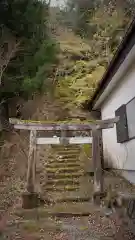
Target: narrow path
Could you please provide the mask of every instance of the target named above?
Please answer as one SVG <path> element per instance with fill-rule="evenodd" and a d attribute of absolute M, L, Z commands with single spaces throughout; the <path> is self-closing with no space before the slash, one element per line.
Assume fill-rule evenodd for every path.
<path fill-rule="evenodd" d="M 48 180 L 44 187 L 44 192 L 47 193 L 50 200 L 53 200 L 54 204 L 41 206 L 37 209 L 25 210 L 21 208 L 21 203 L 12 208 L 8 217 L 7 225 L 0 237 L 0 239 L 19 240 L 39 240 L 43 239 L 50 240 L 99 240 L 128 240 L 134 239 L 125 225 L 123 228 L 123 223 L 115 213 L 111 218 L 107 218 L 101 208 L 93 204 L 91 200 L 93 183 L 92 182 L 92 177 L 86 175 L 84 169 L 85 162 L 80 159 L 80 147 L 76 145 L 66 147 L 62 146 L 53 146 L 52 148 L 51 157 L 50 157 L 46 167 L 48 176 Z M 115 176 L 114 180 L 118 185 L 118 180 Z M 109 183 L 110 176 L 107 181 Z"/>

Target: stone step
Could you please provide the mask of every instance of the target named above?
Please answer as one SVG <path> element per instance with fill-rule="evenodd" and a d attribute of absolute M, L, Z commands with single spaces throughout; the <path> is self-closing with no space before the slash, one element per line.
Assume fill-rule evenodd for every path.
<path fill-rule="evenodd" d="M 61 150 L 66 149 L 68 150 L 69 149 L 73 149 L 80 150 L 80 146 L 78 145 L 72 144 L 74 145 L 69 144 L 71 145 L 65 145 L 67 146 L 61 145 L 52 145 L 52 149 L 56 149 L 58 150 L 61 149 L 59 150 L 63 149 Z"/>
<path fill-rule="evenodd" d="M 62 155 L 56 155 L 56 160 L 58 158 L 59 159 L 68 158 L 66 159 L 74 158 L 75 158 L 75 159 L 79 157 L 80 156 L 75 154 L 71 153 L 73 154 L 69 154 L 67 153 L 66 155 L 66 153 Z"/>
<path fill-rule="evenodd" d="M 52 159 L 49 159 L 48 163 L 66 163 L 64 164 L 69 163 L 78 163 L 79 165 L 80 161 L 78 158 L 74 159 L 75 158 L 71 159 L 72 158 L 68 159 L 67 158 L 65 159 L 66 158 L 62 159 L 56 159 L 50 158 Z"/>
<path fill-rule="evenodd" d="M 56 217 L 61 217 L 66 218 L 71 217 L 88 216 L 93 212 L 100 212 L 100 207 L 96 206 L 89 202 L 85 202 L 81 203 L 80 202 L 77 202 L 73 203 L 57 203 L 53 206 L 46 206 L 41 208 L 29 210 L 20 209 L 16 209 L 15 214 L 17 216 L 21 218 L 22 219 L 40 219 L 45 218 L 49 216 Z"/>
<path fill-rule="evenodd" d="M 54 219 L 52 218 L 46 218 L 46 220 L 43 219 L 45 218 L 41 218 L 37 220 L 36 218 L 31 218 L 29 219 L 18 219 L 14 221 L 8 223 L 7 226 L 6 233 L 9 230 L 11 233 L 11 228 L 13 232 L 17 226 L 21 227 L 22 230 L 27 231 L 27 233 L 29 233 L 35 235 L 31 238 L 29 239 L 40 239 L 39 236 L 41 237 L 42 230 L 45 234 L 46 230 L 48 232 L 57 232 L 61 230 L 62 228 L 61 224 Z M 38 238 L 35 238 L 35 237 L 37 233 Z M 45 237 L 45 235 L 42 236 Z M 22 214 L 23 216 L 23 211 Z M 46 238 L 41 238 L 44 239 Z M 46 239 L 48 239 L 47 237 Z"/>
<path fill-rule="evenodd" d="M 56 153 L 58 155 L 69 154 L 67 155 L 72 154 L 80 155 L 80 150 L 57 150 L 53 153 Z"/>
<path fill-rule="evenodd" d="M 52 153 L 55 153 L 53 154 L 57 153 L 61 153 L 62 154 L 66 152 L 67 153 L 78 153 L 76 154 L 80 153 L 81 150 L 79 149 L 74 148 L 76 149 L 71 148 L 73 149 L 68 148 L 70 149 L 52 149 Z"/>
<path fill-rule="evenodd" d="M 74 185 L 61 185 L 55 186 L 51 185 L 53 186 L 49 185 L 46 185 L 46 189 L 45 187 L 46 191 L 53 191 L 51 192 L 56 191 L 60 192 L 67 191 L 75 191 L 79 189 L 79 184 L 75 183 Z"/>
<path fill-rule="evenodd" d="M 61 203 L 65 202 L 69 203 L 70 202 L 78 203 L 79 202 L 83 203 L 84 202 L 88 202 L 92 201 L 92 197 L 68 197 L 66 198 L 61 198 L 56 200 L 57 203 Z"/>
<path fill-rule="evenodd" d="M 59 145 L 61 144 L 57 145 L 53 145 L 52 148 L 52 149 L 56 150 L 55 149 L 57 150 L 58 149 L 70 150 L 71 149 L 80 150 L 81 148 L 81 146 L 73 144 L 71 145 L 72 144 L 67 145 L 63 146 L 65 145 Z"/>
<path fill-rule="evenodd" d="M 69 154 L 63 156 L 59 155 L 61 156 L 56 155 L 58 156 L 54 155 L 56 156 L 51 155 L 49 156 L 48 157 L 49 162 L 51 160 L 57 161 L 61 161 L 66 159 L 67 160 L 71 160 L 75 161 L 79 160 L 79 156 L 76 155 L 72 157 L 72 155 L 67 155 Z"/>
<path fill-rule="evenodd" d="M 49 168 L 59 168 L 57 169 L 61 168 L 74 167 L 81 167 L 80 164 L 76 163 L 70 163 L 66 162 L 68 163 L 64 163 L 58 162 L 60 163 L 49 163 L 46 165 L 48 169 Z"/>
<path fill-rule="evenodd" d="M 68 184 L 66 185 L 73 184 L 79 184 L 80 180 L 79 182 L 79 178 L 70 178 L 72 179 L 66 178 L 63 178 L 59 179 L 50 179 L 47 181 L 47 185 L 53 184 L 51 185 L 55 184 L 54 185 Z"/>
<path fill-rule="evenodd" d="M 65 153 L 63 152 L 71 153 L 69 152 L 76 153 L 80 153 L 81 150 L 79 149 L 73 148 L 69 149 L 71 148 L 66 149 L 62 148 L 64 149 L 61 148 L 59 149 L 52 149 L 52 152 L 55 153 Z"/>
<path fill-rule="evenodd" d="M 50 167 L 52 168 L 48 167 L 47 166 L 46 171 L 49 173 L 47 174 L 52 173 L 57 173 L 55 174 L 67 172 L 69 173 L 72 172 L 70 173 L 76 172 L 80 172 L 81 171 L 81 167 L 80 166 L 76 167 L 68 167 L 64 166 L 66 167 L 61 168 L 63 167 L 59 168 L 54 168 Z"/>
<path fill-rule="evenodd" d="M 79 189 L 75 191 L 59 192 L 54 192 L 48 191 L 47 195 L 51 202 L 51 199 L 55 200 L 53 201 L 55 202 L 59 201 L 58 202 L 66 201 L 67 198 L 67 202 L 71 200 L 70 199 L 74 201 L 76 201 L 76 199 L 87 199 L 87 200 L 92 198 L 93 192 L 92 190 L 88 191 L 83 188 L 82 190 L 80 186 L 80 189 Z"/>
<path fill-rule="evenodd" d="M 80 154 L 80 153 L 75 154 L 77 153 L 73 153 L 69 154 L 71 153 L 64 152 L 61 154 L 57 152 L 57 154 L 55 154 L 55 158 L 58 159 L 67 158 L 71 158 L 76 159 L 74 158 L 79 158 Z"/>
<path fill-rule="evenodd" d="M 54 174 L 56 173 L 48 174 L 47 178 L 48 176 L 48 179 L 52 179 L 52 178 L 56 179 L 63 178 L 68 178 L 66 177 L 75 178 L 80 177 L 84 175 L 84 172 L 83 171 L 81 172 L 77 173 L 79 172 L 67 173 L 58 173 Z"/>

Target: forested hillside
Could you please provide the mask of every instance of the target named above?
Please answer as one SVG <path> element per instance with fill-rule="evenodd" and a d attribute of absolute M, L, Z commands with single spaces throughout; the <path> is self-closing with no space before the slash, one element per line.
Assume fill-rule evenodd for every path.
<path fill-rule="evenodd" d="M 115 1 L 105 0 L 86 1 L 76 0 L 77 1 L 68 0 L 65 8 L 60 10 L 57 8 L 52 9 L 53 32 L 57 40 L 60 44 L 60 64 L 58 70 L 58 76 L 57 80 L 58 82 L 56 90 L 56 95 L 68 105 L 65 106 L 71 107 L 74 103 L 74 106 L 79 106 L 86 100 L 92 96 L 98 82 L 102 77 L 116 50 L 121 42 L 124 35 L 128 27 L 134 16 L 135 6 L 135 1 L 128 0 L 124 1 L 119 0 Z"/>
<path fill-rule="evenodd" d="M 63 1 L 62 7 L 58 4 L 54 6 L 53 1 L 24 0 L 20 2 L 7 0 L 2 0 L 0 3 L 0 30 L 1 34 L 0 41 L 0 101 L 7 99 L 10 101 L 15 95 L 27 99 L 32 98 L 36 93 L 45 94 L 48 92 L 55 94 L 56 99 L 59 99 L 63 106 L 70 109 L 72 105 L 79 106 L 87 99 L 91 97 L 96 87 L 97 83 L 101 78 L 120 43 L 125 32 L 134 15 L 135 4 L 135 0 L 82 0 L 71 0 Z"/>
<path fill-rule="evenodd" d="M 0 3 L 0 31 L 1 35 L 0 40 L 0 82 L 1 86 L 0 91 L 0 99 L 8 99 L 13 97 L 17 95 L 25 97 L 30 98 L 32 94 L 38 91 L 44 90 L 47 83 L 47 79 L 52 72 L 52 66 L 56 61 L 57 46 L 53 40 L 49 36 L 48 31 L 49 7 L 45 1 L 31 0 L 16 1 L 16 0 L 11 1 L 9 0 L 2 0 Z"/>

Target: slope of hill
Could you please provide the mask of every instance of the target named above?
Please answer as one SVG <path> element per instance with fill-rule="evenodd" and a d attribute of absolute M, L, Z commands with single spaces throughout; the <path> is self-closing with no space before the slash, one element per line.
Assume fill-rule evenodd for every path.
<path fill-rule="evenodd" d="M 61 21 L 59 15 L 62 13 L 54 8 L 51 9 L 52 32 L 54 37 L 59 43 L 60 48 L 59 59 L 59 65 L 57 71 L 55 82 L 56 83 L 55 94 L 56 98 L 63 102 L 64 107 L 71 109 L 76 107 L 80 107 L 84 101 L 91 97 L 99 81 L 102 77 L 117 48 L 120 43 L 131 20 L 131 16 L 127 16 L 125 12 L 124 7 L 119 7 L 109 9 L 103 5 L 102 8 L 97 9 L 92 17 L 89 22 L 90 29 L 94 28 L 97 30 L 88 38 L 83 38 L 75 33 L 72 28 L 72 26 L 68 26 Z"/>

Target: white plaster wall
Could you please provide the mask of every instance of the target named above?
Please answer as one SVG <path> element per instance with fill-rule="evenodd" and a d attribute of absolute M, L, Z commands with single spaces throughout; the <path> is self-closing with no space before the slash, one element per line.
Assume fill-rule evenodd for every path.
<path fill-rule="evenodd" d="M 115 126 L 113 129 L 111 129 L 103 130 L 103 142 L 104 156 L 107 157 L 109 156 L 115 168 L 120 169 L 130 170 L 135 170 L 135 139 L 129 141 L 125 143 L 117 143 L 116 128 Z M 101 108 L 102 119 L 105 119 L 115 117 L 115 110 L 119 108 L 122 104 L 126 104 L 129 101 L 134 97 L 135 97 L 135 63 L 128 71 L 126 75 L 121 79 L 119 83 L 110 95 L 105 101 L 102 105 Z M 128 170 L 127 173 L 127 177 L 129 181 L 130 178 L 130 172 L 128 176 Z M 133 171 L 132 174 L 132 178 L 135 179 L 133 176 L 135 176 L 135 172 Z M 135 108 L 132 113 L 135 114 Z"/>

